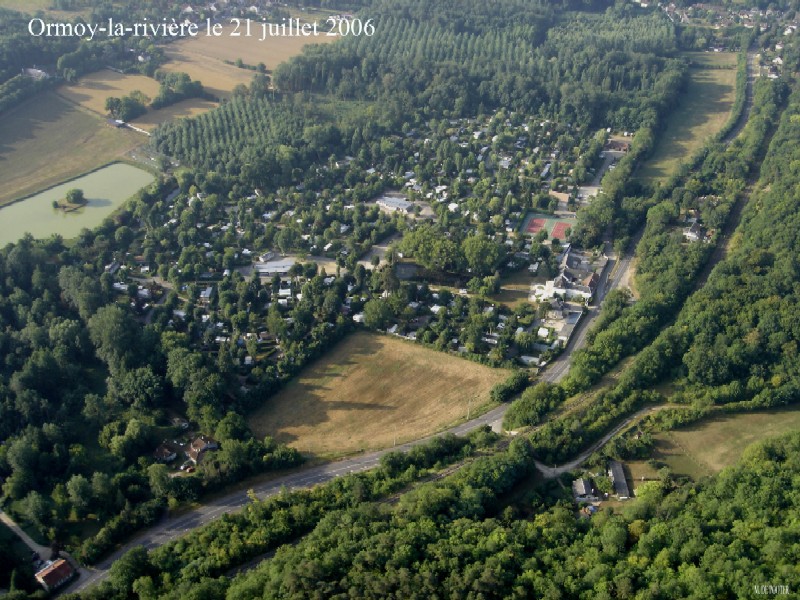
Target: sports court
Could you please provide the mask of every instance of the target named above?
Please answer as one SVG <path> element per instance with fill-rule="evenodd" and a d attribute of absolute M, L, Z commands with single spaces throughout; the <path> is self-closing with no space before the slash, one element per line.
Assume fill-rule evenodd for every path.
<path fill-rule="evenodd" d="M 576 222 L 576 219 L 566 219 L 555 216 L 538 213 L 529 213 L 523 222 L 522 233 L 529 235 L 534 236 L 542 230 L 547 231 L 548 239 L 558 239 L 562 241 L 567 240 L 567 229 L 573 229 Z"/>

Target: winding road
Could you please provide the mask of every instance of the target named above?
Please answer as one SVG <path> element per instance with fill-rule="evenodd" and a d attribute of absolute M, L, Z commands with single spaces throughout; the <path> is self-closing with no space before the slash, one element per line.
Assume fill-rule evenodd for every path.
<path fill-rule="evenodd" d="M 139 546 L 151 549 L 161 546 L 225 514 L 235 512 L 251 501 L 245 491 L 236 491 L 212 500 L 187 513 L 166 517 L 158 524 L 136 535 L 128 542 L 95 566 L 81 569 L 81 578 L 67 591 L 78 592 L 105 579 L 112 563 L 132 548 Z M 293 490 L 310 487 L 327 482 L 339 476 L 364 471 L 376 467 L 384 454 L 394 451 L 406 451 L 435 437 L 430 436 L 425 438 L 397 446 L 299 470 L 254 486 L 253 491 L 258 498 L 265 499 L 278 493 L 283 489 Z M 596 305 L 590 308 L 576 328 L 564 352 L 547 367 L 539 379 L 550 382 L 559 382 L 568 372 L 573 353 L 585 345 L 587 331 L 600 311 L 600 306 L 607 293 L 619 286 L 631 268 L 632 251 L 622 257 L 610 258 L 601 276 L 596 297 Z M 537 462 L 536 467 L 548 478 L 554 478 L 579 466 L 592 454 L 635 420 L 661 407 L 648 407 L 630 416 L 570 462 L 554 467 Z M 475 418 L 435 435 L 448 433 L 463 435 L 487 425 L 498 431 L 509 405 L 503 404 Z M 748 74 L 745 109 L 736 126 L 725 138 L 726 143 L 738 135 L 749 117 L 753 100 L 753 73 L 754 53 L 748 53 Z M 606 239 L 606 248 L 610 250 L 610 242 Z M 635 249 L 638 238 L 630 246 Z"/>

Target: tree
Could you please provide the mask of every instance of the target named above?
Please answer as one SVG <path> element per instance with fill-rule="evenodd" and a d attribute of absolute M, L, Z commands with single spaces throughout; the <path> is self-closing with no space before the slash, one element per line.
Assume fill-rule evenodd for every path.
<path fill-rule="evenodd" d="M 46 529 L 50 521 L 50 507 L 47 501 L 39 492 L 31 491 L 25 498 L 23 502 L 22 509 L 24 514 L 28 520 L 41 530 Z"/>
<path fill-rule="evenodd" d="M 365 304 L 364 309 L 364 324 L 368 327 L 375 329 L 379 329 L 384 327 L 392 316 L 391 310 L 387 303 L 379 299 L 372 299 Z"/>
<path fill-rule="evenodd" d="M 113 304 L 102 307 L 89 319 L 88 326 L 91 339 L 96 348 L 97 355 L 106 363 L 113 374 L 131 366 L 137 355 L 139 336 L 138 325 L 126 310 L 119 306 Z"/>
<path fill-rule="evenodd" d="M 160 377 L 156 375 L 150 367 L 148 366 L 132 370 L 120 370 L 109 378 L 109 396 L 111 400 L 132 408 L 138 412 L 144 412 L 160 404 L 163 396 L 162 381 Z"/>
<path fill-rule="evenodd" d="M 83 516 L 91 501 L 93 494 L 92 487 L 87 478 L 79 474 L 75 474 L 67 481 L 66 488 L 69 499 L 79 517 Z"/>
<path fill-rule="evenodd" d="M 479 276 L 483 276 L 491 274 L 496 268 L 499 261 L 503 253 L 501 247 L 493 241 L 481 235 L 472 235 L 463 240 L 461 247 L 468 265 L 474 275 Z"/>
<path fill-rule="evenodd" d="M 66 200 L 69 204 L 76 205 L 84 205 L 87 201 L 84 195 L 83 190 L 79 189 L 69 189 L 66 194 Z"/>
<path fill-rule="evenodd" d="M 171 484 L 172 480 L 170 476 L 169 469 L 165 464 L 152 464 L 147 469 L 148 481 L 152 492 L 154 496 L 163 498 L 169 495 L 172 489 Z"/>

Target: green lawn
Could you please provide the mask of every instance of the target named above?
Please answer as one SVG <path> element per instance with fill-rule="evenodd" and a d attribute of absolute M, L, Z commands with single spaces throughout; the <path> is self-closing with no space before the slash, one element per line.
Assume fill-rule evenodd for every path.
<path fill-rule="evenodd" d="M 800 429 L 800 408 L 717 416 L 684 428 L 657 434 L 654 458 L 665 463 L 677 474 L 686 475 L 694 479 L 717 473 L 724 468 L 737 462 L 746 447 L 762 440 Z"/>
<path fill-rule="evenodd" d="M 642 166 L 636 175 L 638 179 L 648 183 L 655 183 L 665 179 L 674 173 L 679 164 L 689 158 L 710 138 L 722 128 L 729 118 L 735 97 L 737 55 L 733 53 L 685 53 L 686 58 L 694 63 L 689 72 L 690 78 L 687 88 L 678 106 L 669 116 L 657 142 L 653 154 Z"/>

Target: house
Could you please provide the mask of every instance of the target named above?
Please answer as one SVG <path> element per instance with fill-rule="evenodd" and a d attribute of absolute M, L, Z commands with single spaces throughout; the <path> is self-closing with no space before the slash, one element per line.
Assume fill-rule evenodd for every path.
<path fill-rule="evenodd" d="M 615 140 L 610 140 L 605 146 L 604 150 L 617 151 L 625 152 L 627 153 L 630 149 L 631 144 L 627 141 Z"/>
<path fill-rule="evenodd" d="M 702 225 L 695 221 L 687 228 L 683 230 L 683 238 L 690 242 L 695 242 L 700 241 L 704 239 L 705 233 L 704 229 Z"/>
<path fill-rule="evenodd" d="M 214 439 L 204 435 L 202 435 L 193 440 L 190 445 L 188 450 L 185 451 L 186 456 L 197 465 L 202 459 L 203 454 L 207 451 L 218 449 L 218 444 Z"/>
<path fill-rule="evenodd" d="M 63 559 L 59 559 L 46 566 L 35 574 L 35 579 L 48 593 L 62 586 L 66 583 L 74 576 L 75 572 L 69 563 Z"/>
<path fill-rule="evenodd" d="M 157 447 L 153 454 L 154 459 L 159 462 L 166 463 L 172 462 L 177 456 L 177 454 L 173 448 L 165 441 Z"/>
<path fill-rule="evenodd" d="M 213 296 L 214 290 L 214 286 L 209 286 L 202 291 L 201 291 L 199 300 L 201 304 L 205 304 L 205 305 L 209 304 Z"/>
<path fill-rule="evenodd" d="M 598 500 L 597 499 L 591 480 L 585 478 L 575 479 L 572 484 L 573 496 L 577 502 L 585 502 Z"/>
<path fill-rule="evenodd" d="M 620 500 L 626 499 L 630 497 L 630 495 L 622 464 L 617 461 L 613 460 L 609 462 L 608 475 L 612 482 L 614 488 L 614 492 Z"/>

